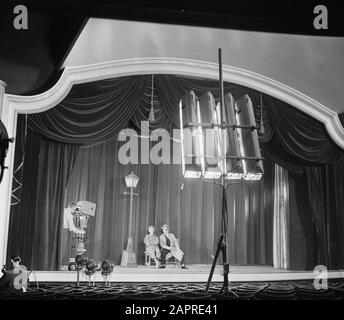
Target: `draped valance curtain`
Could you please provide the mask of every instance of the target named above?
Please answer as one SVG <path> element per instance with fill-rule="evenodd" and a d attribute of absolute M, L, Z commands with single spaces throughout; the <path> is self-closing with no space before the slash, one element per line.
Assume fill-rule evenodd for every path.
<path fill-rule="evenodd" d="M 58 106 L 43 113 L 33 114 L 28 117 L 28 128 L 52 140 L 65 143 L 84 145 L 94 145 L 112 139 L 114 135 L 127 126 L 129 122 L 139 129 L 141 121 L 147 121 L 150 109 L 152 77 L 148 75 L 144 76 L 125 77 L 99 81 L 92 83 L 83 84 L 74 86 L 69 94 Z M 215 98 L 219 97 L 218 82 L 213 80 L 204 80 L 174 76 L 154 75 L 154 98 L 158 100 L 155 110 L 156 120 L 151 124 L 151 128 L 179 128 L 179 100 L 186 91 L 194 90 L 197 96 L 209 90 L 214 94 Z M 236 99 L 246 93 L 255 91 L 236 85 L 227 83 L 224 88 L 225 92 L 230 92 Z"/>
<path fill-rule="evenodd" d="M 290 201 L 294 201 L 295 214 L 302 225 L 302 230 L 297 230 L 305 239 L 307 258 L 305 264 L 290 262 L 300 268 L 311 268 L 320 263 L 336 268 L 344 264 L 343 242 L 343 222 L 344 202 L 341 192 L 344 184 L 343 151 L 331 141 L 323 124 L 298 110 L 268 95 L 263 95 L 263 107 L 259 106 L 261 95 L 252 89 L 226 82 L 224 88 L 225 92 L 230 92 L 236 100 L 244 94 L 249 94 L 254 105 L 257 124 L 264 126 L 265 133 L 260 135 L 261 145 L 264 156 L 289 171 L 289 183 L 303 183 L 306 187 L 301 191 L 290 195 Z M 152 79 L 151 75 L 143 75 L 103 80 L 91 83 L 75 85 L 65 99 L 56 107 L 40 114 L 28 115 L 28 136 L 51 140 L 56 144 L 75 145 L 75 160 L 80 152 L 79 147 L 95 146 L 112 140 L 120 130 L 128 126 L 138 129 L 141 121 L 147 121 L 150 109 Z M 218 82 L 213 80 L 188 78 L 175 75 L 155 75 L 153 92 L 155 116 L 155 121 L 150 124 L 151 129 L 161 127 L 169 129 L 179 126 L 178 102 L 182 95 L 188 90 L 194 90 L 197 96 L 210 89 L 217 100 L 219 96 Z M 61 204 L 47 208 L 40 207 L 36 199 L 35 212 L 51 210 L 50 213 L 58 215 Z M 63 189 L 65 176 L 61 174 L 62 181 L 49 187 L 46 192 L 57 192 L 55 188 Z M 271 201 L 270 206 L 265 205 L 261 207 L 260 215 L 271 211 Z M 63 158 L 63 149 L 49 161 L 53 162 Z M 73 172 L 61 164 L 55 163 L 55 167 L 68 173 Z M 300 250 L 298 246 L 292 243 L 294 237 L 290 237 L 290 250 Z M 44 179 L 48 179 L 41 170 L 45 170 L 38 166 L 39 176 Z M 27 151 L 25 159 L 27 169 L 30 160 Z M 269 190 L 262 196 L 269 199 L 268 192 L 273 195 L 273 191 Z M 263 258 L 271 263 L 272 258 Z M 289 232 L 293 234 L 292 223 Z M 19 149 L 15 156 L 20 157 Z M 56 262 L 60 254 L 56 253 Z M 316 199 L 319 205 L 314 205 Z M 45 165 L 41 159 L 41 166 Z"/>

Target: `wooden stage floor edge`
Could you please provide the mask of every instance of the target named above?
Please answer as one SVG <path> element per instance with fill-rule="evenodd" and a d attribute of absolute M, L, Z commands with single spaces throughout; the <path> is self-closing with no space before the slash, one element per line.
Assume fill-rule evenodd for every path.
<path fill-rule="evenodd" d="M 211 266 L 209 265 L 190 265 L 188 270 L 186 270 L 175 267 L 169 267 L 165 269 L 157 269 L 154 267 L 146 267 L 142 266 L 134 267 L 124 267 L 116 266 L 112 274 L 108 277 L 107 281 L 112 282 L 119 282 L 128 283 L 133 282 L 137 283 L 164 282 L 196 282 L 207 282 Z M 306 280 L 315 279 L 317 274 L 312 271 L 297 271 L 282 269 L 276 269 L 270 266 L 230 266 L 229 282 L 255 282 L 278 281 Z M 73 271 L 31 271 L 29 277 L 29 282 L 75 282 L 77 278 L 77 272 Z M 223 282 L 222 266 L 217 266 L 212 279 L 213 282 Z M 328 271 L 328 279 L 337 279 L 344 278 L 344 270 Z M 103 282 L 107 279 L 102 276 L 99 271 L 90 278 L 92 282 Z M 80 282 L 89 281 L 89 277 L 82 271 L 80 273 Z"/>

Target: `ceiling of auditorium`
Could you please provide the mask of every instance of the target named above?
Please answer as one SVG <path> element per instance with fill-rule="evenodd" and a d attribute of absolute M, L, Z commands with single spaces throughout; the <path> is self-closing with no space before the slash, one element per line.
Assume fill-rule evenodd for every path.
<path fill-rule="evenodd" d="M 218 48 L 222 48 L 222 59 L 223 65 L 250 71 L 279 82 L 312 98 L 332 110 L 338 113 L 344 112 L 344 93 L 343 89 L 344 79 L 344 38 L 281 34 L 271 33 L 189 26 L 181 26 L 153 23 L 91 18 L 81 33 L 65 62 L 63 66 L 73 66 L 88 65 L 111 61 L 144 58 L 175 58 L 214 63 L 218 64 Z"/>

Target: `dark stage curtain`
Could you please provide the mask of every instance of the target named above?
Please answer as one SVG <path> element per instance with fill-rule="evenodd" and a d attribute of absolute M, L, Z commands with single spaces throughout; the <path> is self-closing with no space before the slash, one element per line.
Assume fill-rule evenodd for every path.
<path fill-rule="evenodd" d="M 12 197 L 13 204 L 11 208 L 9 231 L 8 253 L 20 253 L 24 265 L 31 269 L 38 270 L 57 270 L 59 267 L 60 234 L 63 221 L 64 195 L 66 186 L 78 152 L 79 146 L 58 143 L 44 138 L 32 131 L 28 129 L 25 141 L 25 157 L 22 181 L 22 187 L 15 192 L 16 198 Z M 20 116 L 18 121 L 19 127 L 19 132 L 26 129 L 23 128 L 24 117 Z M 18 152 L 17 161 L 21 160 L 24 155 Z M 22 143 L 18 143 L 18 150 L 20 145 Z"/>
<path fill-rule="evenodd" d="M 37 183 L 37 179 L 39 167 L 39 159 L 41 136 L 30 130 L 29 129 L 25 136 L 26 126 L 25 116 L 19 115 L 17 122 L 16 149 L 15 156 L 15 167 L 12 196 L 11 201 L 12 205 L 10 215 L 8 245 L 7 251 L 8 251 L 7 257 L 15 253 L 20 254 L 23 264 L 31 268 L 32 262 L 33 238 L 35 232 L 40 231 L 34 229 L 34 222 L 33 218 L 36 211 Z M 10 261 L 6 262 L 10 265 Z"/>
<path fill-rule="evenodd" d="M 137 191 L 140 195 L 135 199 L 134 214 L 134 243 L 140 264 L 144 263 L 144 250 L 143 239 L 150 224 L 156 226 L 157 235 L 161 232 L 160 227 L 165 223 L 171 224 L 172 232 L 179 238 L 181 248 L 186 253 L 186 263 L 197 263 L 212 264 L 210 256 L 214 253 L 219 234 L 222 190 L 220 186 L 198 180 L 185 180 L 183 190 L 181 190 L 181 165 L 121 165 L 117 158 L 119 144 L 115 138 L 96 147 L 81 148 L 65 194 L 65 205 L 76 200 L 87 200 L 97 203 L 96 217 L 90 220 L 87 234 L 89 238 L 88 255 L 98 260 L 109 258 L 119 265 L 121 258 L 121 252 L 126 246 L 128 228 L 129 198 L 122 193 L 125 189 L 124 176 L 133 170 L 140 178 Z M 272 265 L 272 229 L 271 231 L 273 196 L 273 164 L 266 162 L 266 174 L 262 182 L 246 182 L 230 186 L 227 191 L 227 202 L 229 217 L 229 256 L 232 264 L 261 264 Z M 69 245 L 62 260 L 65 264 L 72 255 Z"/>
<path fill-rule="evenodd" d="M 53 270 L 57 269 L 59 265 L 60 235 L 63 224 L 63 216 L 64 200 L 64 192 L 66 188 L 68 180 L 75 162 L 79 147 L 74 145 L 58 143 L 46 139 L 42 139 L 40 147 L 40 152 L 38 178 L 38 183 L 35 214 L 33 218 L 33 228 L 34 232 L 33 239 L 32 268 L 40 270 Z"/>
<path fill-rule="evenodd" d="M 266 133 L 260 137 L 264 156 L 288 170 L 290 174 L 291 193 L 290 200 L 294 212 L 290 213 L 294 220 L 290 228 L 291 242 L 294 238 L 305 239 L 307 261 L 300 262 L 296 254 L 291 255 L 291 264 L 300 268 L 311 268 L 320 263 L 325 264 L 330 268 L 343 268 L 344 253 L 342 237 L 344 204 L 341 196 L 344 182 L 343 175 L 343 150 L 336 146 L 329 137 L 323 124 L 294 108 L 267 95 L 263 95 L 264 107 L 260 109 L 259 104 L 260 94 L 254 90 L 225 82 L 225 92 L 231 92 L 236 99 L 248 92 L 253 102 L 258 124 L 262 110 Z M 141 121 L 148 118 L 149 111 L 151 76 L 133 76 L 100 81 L 93 83 L 75 85 L 68 96 L 55 108 L 43 113 L 28 116 L 28 126 L 37 136 L 42 136 L 58 143 L 74 145 L 96 145 L 110 140 L 123 128 L 129 125 L 138 128 Z M 155 104 L 156 110 L 156 120 L 151 124 L 151 128 L 159 127 L 170 128 L 179 127 L 178 101 L 186 90 L 194 89 L 197 95 L 201 95 L 204 91 L 211 90 L 218 99 L 218 81 L 188 78 L 171 75 L 155 75 L 153 95 L 159 101 Z M 51 162 L 43 165 L 55 171 L 59 187 L 66 184 L 70 170 L 62 165 L 63 146 L 58 146 L 55 159 L 48 156 L 47 151 L 41 150 L 43 157 Z M 43 180 L 52 188 L 40 189 L 46 199 L 52 199 L 54 190 L 52 180 Z M 204 195 L 207 186 L 198 187 L 198 182 L 192 182 L 192 192 Z M 38 167 L 39 179 L 48 178 L 42 175 L 48 168 L 41 168 L 42 161 Z M 24 194 L 24 189 L 31 191 L 37 189 L 23 186 L 22 197 L 31 198 Z M 296 244 L 292 243 L 290 248 L 296 252 L 301 252 Z M 151 193 L 153 198 L 158 197 L 158 189 L 163 188 L 160 184 L 156 191 Z M 184 239 L 186 251 L 190 252 L 191 245 Z M 32 205 L 24 208 L 36 212 L 40 211 Z M 58 218 L 45 217 L 42 221 L 47 222 Z M 30 174 L 24 172 L 22 181 L 29 178 Z M 17 235 L 11 233 L 10 238 L 14 241 Z M 162 213 L 169 214 L 167 209 L 160 209 Z M 41 145 L 52 151 L 47 143 Z M 152 182 L 161 176 L 154 175 Z M 40 208 L 50 209 L 40 203 Z M 162 221 L 157 218 L 154 222 L 158 224 Z M 52 210 L 41 214 L 53 214 Z M 181 229 L 179 237 L 185 237 Z M 266 212 L 260 211 L 256 218 Z M 185 226 L 181 217 L 181 228 Z M 35 134 L 31 133 L 27 135 L 33 138 Z M 30 166 L 26 162 L 24 170 Z M 298 220 L 303 228 L 298 228 Z M 246 261 L 242 256 L 238 261 Z M 150 172 L 158 170 L 155 166 Z M 105 223 L 102 228 L 109 227 Z M 30 180 L 29 184 L 36 185 Z M 60 160 L 61 167 L 57 166 Z M 36 193 L 31 199 L 35 199 Z"/>
<path fill-rule="evenodd" d="M 316 265 L 321 264 L 333 269 L 343 268 L 344 263 L 343 234 L 344 224 L 343 220 L 344 204 L 342 193 L 344 186 L 343 172 L 344 168 L 344 151 L 337 146 L 329 137 L 323 124 L 294 108 L 271 97 L 265 96 L 265 103 L 273 134 L 271 139 L 262 144 L 263 150 L 277 163 L 289 171 L 296 191 L 291 200 L 296 202 L 294 208 L 300 214 L 298 218 L 303 228 L 302 232 L 305 239 L 307 260 L 301 265 L 297 260 L 290 263 L 295 265 L 299 268 L 313 269 Z M 301 249 L 294 243 L 291 247 L 296 251 Z M 297 256 L 293 257 L 298 260 Z"/>

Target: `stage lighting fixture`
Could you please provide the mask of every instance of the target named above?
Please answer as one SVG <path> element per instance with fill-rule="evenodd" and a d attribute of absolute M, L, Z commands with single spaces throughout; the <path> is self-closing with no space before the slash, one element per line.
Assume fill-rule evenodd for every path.
<path fill-rule="evenodd" d="M 203 148 L 202 153 L 204 156 L 204 162 L 203 174 L 205 179 L 218 179 L 221 177 L 223 169 L 222 165 L 223 163 L 223 156 L 221 148 L 221 132 L 219 127 L 213 127 L 214 122 L 216 124 L 219 119 L 217 117 L 215 100 L 211 92 L 209 91 L 200 97 L 199 101 L 200 119 L 202 124 L 209 124 L 208 126 L 206 125 L 202 126 L 202 133 L 201 140 Z"/>
<path fill-rule="evenodd" d="M 208 292 L 215 268 L 219 253 L 222 252 L 224 281 L 223 289 L 229 290 L 228 285 L 229 264 L 227 257 L 227 234 L 228 214 L 226 206 L 226 187 L 230 184 L 229 180 L 259 180 L 264 173 L 252 103 L 250 98 L 247 94 L 235 101 L 229 92 L 225 97 L 222 75 L 222 65 L 221 51 L 219 47 L 219 69 L 220 97 L 218 105 L 211 92 L 205 92 L 199 99 L 193 91 L 186 92 L 179 103 L 183 177 L 198 178 L 202 176 L 206 179 L 220 179 L 220 182 L 215 182 L 222 187 L 222 209 L 221 232 L 216 252 L 205 291 Z M 190 140 L 190 132 L 193 133 Z"/>
<path fill-rule="evenodd" d="M 263 164 L 261 158 L 261 154 L 259 145 L 258 136 L 254 114 L 252 102 L 249 96 L 246 94 L 235 102 L 237 124 L 240 126 L 238 129 L 240 150 L 243 157 L 244 157 L 243 164 L 245 174 L 244 179 L 247 180 L 260 180 L 264 173 L 263 168 Z M 241 127 L 252 127 L 250 130 Z"/>
<path fill-rule="evenodd" d="M 97 265 L 91 260 L 89 260 L 86 262 L 85 269 L 85 274 L 89 276 L 93 275 L 95 273 Z"/>
<path fill-rule="evenodd" d="M 76 271 L 76 266 L 75 262 L 70 262 L 68 266 L 68 270 L 71 271 Z"/>
<path fill-rule="evenodd" d="M 95 271 L 100 271 L 102 269 L 102 265 L 101 262 L 96 262 L 95 265 Z"/>
<path fill-rule="evenodd" d="M 202 135 L 202 130 L 200 126 L 196 126 L 194 125 L 200 123 L 200 118 L 199 105 L 194 92 L 190 91 L 184 95 L 179 104 L 180 110 L 180 126 L 182 146 L 181 150 L 182 152 L 182 169 L 184 178 L 199 178 L 202 174 L 202 150 L 203 146 Z"/>
<path fill-rule="evenodd" d="M 224 107 L 222 108 L 223 124 L 228 125 L 233 127 L 228 127 L 221 130 L 223 138 L 223 142 L 225 157 L 225 175 L 226 179 L 233 180 L 241 180 L 244 176 L 243 166 L 239 147 L 237 123 L 236 122 L 234 100 L 233 96 L 228 92 L 224 97 Z M 221 118 L 220 108 L 220 104 L 218 104 L 217 113 Z"/>
<path fill-rule="evenodd" d="M 75 265 L 77 270 L 79 270 L 83 269 L 85 265 L 88 260 L 85 255 L 80 254 L 75 257 Z"/>
<path fill-rule="evenodd" d="M 223 174 L 226 180 L 260 180 L 264 173 L 252 103 L 250 98 L 247 94 L 235 101 L 232 95 L 228 93 L 224 98 L 224 104 L 221 111 L 221 103 L 216 104 L 215 100 L 211 92 L 207 92 L 198 99 L 193 91 L 189 91 L 182 98 L 180 102 L 181 135 L 182 147 L 182 158 L 183 174 L 184 178 L 198 178 L 202 176 L 206 179 L 220 179 Z"/>
<path fill-rule="evenodd" d="M 104 260 L 102 263 L 102 269 L 101 274 L 104 276 L 108 276 L 113 272 L 114 266 L 113 262 L 109 260 Z"/>

